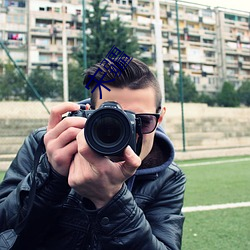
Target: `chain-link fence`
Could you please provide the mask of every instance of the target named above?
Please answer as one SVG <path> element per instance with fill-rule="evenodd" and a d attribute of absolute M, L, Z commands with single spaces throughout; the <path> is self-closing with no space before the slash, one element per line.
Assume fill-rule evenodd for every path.
<path fill-rule="evenodd" d="M 239 148 L 250 147 L 250 108 L 227 108 L 209 107 L 204 104 L 185 104 L 185 112 L 186 150 L 190 152 L 196 150 L 206 150 L 228 148 Z M 25 137 L 32 131 L 37 128 L 47 125 L 49 114 L 40 102 L 1 101 L 0 104 L 0 160 L 1 164 L 5 166 L 12 160 L 22 143 Z M 177 151 L 182 151 L 182 140 L 181 113 L 180 104 L 176 103 L 166 103 L 167 111 L 163 126 L 172 141 Z M 48 109 L 59 103 L 53 102 L 44 102 Z"/>

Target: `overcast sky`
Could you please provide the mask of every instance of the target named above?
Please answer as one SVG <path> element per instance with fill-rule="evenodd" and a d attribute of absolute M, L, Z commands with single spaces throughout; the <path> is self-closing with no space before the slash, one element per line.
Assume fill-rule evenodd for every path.
<path fill-rule="evenodd" d="M 214 0 L 186 0 L 187 2 L 191 2 L 195 3 L 202 4 L 214 7 L 223 7 L 233 9 L 240 10 L 248 12 L 250 12 L 250 0 L 220 0 L 222 1 Z"/>

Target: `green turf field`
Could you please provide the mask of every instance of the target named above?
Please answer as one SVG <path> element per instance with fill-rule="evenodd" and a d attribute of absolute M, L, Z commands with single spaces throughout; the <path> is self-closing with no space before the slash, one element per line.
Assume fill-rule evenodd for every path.
<path fill-rule="evenodd" d="M 4 172 L 1 172 L 0 170 L 0 182 L 1 182 L 4 176 Z"/>
<path fill-rule="evenodd" d="M 228 157 L 212 159 L 191 160 L 187 161 L 177 162 L 186 174 L 187 180 L 184 207 L 203 205 L 223 204 L 241 202 L 250 202 L 250 156 L 245 157 Z M 185 212 L 186 219 L 184 224 L 183 245 L 182 250 L 250 250 L 250 207 L 234 208 L 210 211 L 192 212 Z M 3 177 L 3 172 L 0 172 L 0 181 Z"/>
<path fill-rule="evenodd" d="M 185 214 L 186 219 L 184 225 L 184 232 L 183 239 L 182 250 L 230 250 L 250 250 L 250 228 L 249 224 L 250 216 L 250 206 L 245 208 L 240 208 L 226 209 L 210 211 L 194 212 Z"/>
<path fill-rule="evenodd" d="M 201 205 L 207 205 L 231 203 L 242 202 L 250 202 L 250 157 L 229 157 L 227 158 L 206 159 L 178 162 L 187 176 L 186 192 L 184 205 L 185 207 Z M 183 250 L 235 250 L 250 250 L 250 228 L 249 224 L 250 218 L 250 206 L 243 208 L 235 208 L 209 211 L 193 212 L 185 213 L 186 219 L 184 225 L 183 246 Z M 197 166 L 187 166 L 187 164 L 194 164 Z M 237 162 L 230 162 L 230 161 L 240 160 Z"/>

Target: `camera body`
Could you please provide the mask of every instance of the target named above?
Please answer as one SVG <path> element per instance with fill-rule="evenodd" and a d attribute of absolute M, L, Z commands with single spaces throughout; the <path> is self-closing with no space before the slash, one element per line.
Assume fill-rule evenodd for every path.
<path fill-rule="evenodd" d="M 75 116 L 88 118 L 87 119 L 84 130 L 84 135 L 87 142 L 90 147 L 95 151 L 103 155 L 108 156 L 118 156 L 122 155 L 124 150 L 126 146 L 130 145 L 132 149 L 136 152 L 136 133 L 137 125 L 135 113 L 128 111 L 123 110 L 120 105 L 116 102 L 105 102 L 96 110 L 85 110 L 84 107 L 77 111 L 70 112 L 67 116 Z"/>

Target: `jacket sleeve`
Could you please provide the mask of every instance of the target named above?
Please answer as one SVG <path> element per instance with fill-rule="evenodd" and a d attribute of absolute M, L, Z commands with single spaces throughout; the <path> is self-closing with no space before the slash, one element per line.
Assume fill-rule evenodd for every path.
<path fill-rule="evenodd" d="M 52 169 L 49 163 L 45 152 L 41 152 L 41 156 L 38 164 L 36 173 L 34 173 L 34 156 L 40 140 L 42 140 L 42 136 L 45 132 L 45 129 L 41 129 L 34 132 L 27 137 L 7 171 L 3 180 L 0 186 L 0 232 L 10 229 L 16 229 L 20 222 L 27 216 L 28 206 L 28 198 L 32 187 L 33 175 L 35 174 L 36 187 L 35 194 L 31 216 L 36 217 L 37 220 L 42 220 L 43 218 L 41 211 L 49 211 L 54 206 L 60 204 L 69 191 L 69 187 L 67 183 L 67 179 L 55 173 Z M 39 213 L 39 216 L 35 216 L 34 213 Z M 32 227 L 32 225 L 27 224 L 27 227 Z M 31 219 L 26 222 L 29 223 Z M 34 222 L 38 224 L 38 221 Z"/>
<path fill-rule="evenodd" d="M 158 194 L 148 202 L 152 205 L 146 205 L 142 210 L 138 205 L 135 198 L 125 185 L 109 204 L 99 211 L 97 217 L 97 237 L 102 243 L 103 249 L 110 250 L 108 249 L 152 250 L 181 249 L 182 227 L 183 227 L 184 217 L 181 212 L 183 201 L 185 180 L 185 176 L 180 170 L 176 171 L 170 170 L 171 174 L 158 191 Z M 154 187 L 150 185 L 152 189 L 152 193 L 154 193 Z"/>

